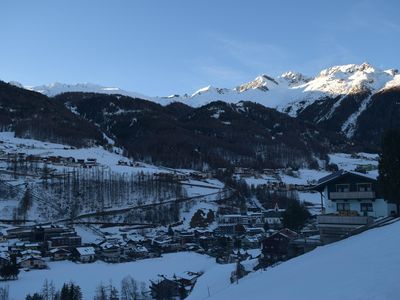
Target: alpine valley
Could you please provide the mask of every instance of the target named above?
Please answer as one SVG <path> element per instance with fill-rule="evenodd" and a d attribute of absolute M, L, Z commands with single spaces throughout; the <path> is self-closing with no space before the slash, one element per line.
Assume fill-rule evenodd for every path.
<path fill-rule="evenodd" d="M 15 127 L 17 135 L 67 142 L 63 137 L 72 135 L 63 133 L 64 129 L 72 132 L 77 124 L 86 123 L 73 138 L 75 144 L 82 141 L 81 136 L 90 137 L 89 141 L 103 144 L 102 134 L 109 136 L 131 157 L 172 167 L 186 167 L 202 169 L 208 166 L 217 167 L 229 166 L 294 167 L 314 165 L 330 152 L 346 152 L 353 151 L 378 152 L 382 135 L 387 128 L 400 128 L 400 76 L 396 69 L 380 70 L 367 63 L 336 66 L 323 70 L 315 78 L 294 72 L 287 72 L 276 78 L 266 75 L 260 75 L 253 80 L 231 89 L 208 86 L 192 94 L 174 95 L 167 97 L 150 97 L 116 88 L 87 84 L 70 85 L 57 83 L 40 86 L 23 88 L 20 83 L 1 84 L 2 127 Z M 44 118 L 50 112 L 42 110 L 43 106 L 50 110 L 55 110 L 51 119 L 62 118 L 62 122 L 73 124 L 70 128 L 47 126 L 43 131 L 28 125 L 35 119 L 23 116 L 22 102 L 28 102 L 31 109 L 38 112 L 33 118 Z M 6 101 L 12 95 L 12 101 Z"/>
<path fill-rule="evenodd" d="M 205 87 L 191 94 L 151 97 L 117 88 L 85 83 L 75 84 L 54 84 L 28 87 L 16 82 L 0 82 L 0 278 L 0 299 L 132 300 L 137 299 L 263 299 L 268 295 L 281 299 L 397 299 L 400 292 L 398 281 L 398 233 L 400 226 L 395 204 L 381 196 L 380 183 L 383 166 L 397 173 L 390 178 L 398 179 L 398 158 L 383 159 L 386 152 L 398 157 L 400 136 L 382 140 L 392 142 L 389 148 L 380 142 L 390 129 L 400 129 L 400 75 L 395 69 L 381 70 L 365 63 L 330 67 L 312 78 L 292 71 L 275 78 L 264 74 L 234 88 Z"/>

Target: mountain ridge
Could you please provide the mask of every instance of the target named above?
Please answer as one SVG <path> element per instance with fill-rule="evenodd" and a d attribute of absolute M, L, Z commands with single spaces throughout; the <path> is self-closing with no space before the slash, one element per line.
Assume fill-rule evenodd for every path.
<path fill-rule="evenodd" d="M 314 77 L 308 77 L 300 73 L 289 71 L 275 78 L 265 74 L 258 76 L 253 80 L 230 89 L 207 86 L 191 94 L 179 95 L 174 95 L 167 97 L 149 97 L 115 88 L 111 88 L 90 84 L 65 85 L 60 83 L 47 86 L 31 87 L 29 88 L 56 98 L 65 92 L 94 93 L 109 95 L 120 95 L 136 99 L 144 99 L 167 108 L 172 103 L 179 103 L 195 108 L 200 108 L 216 101 L 220 101 L 230 104 L 238 104 L 242 102 L 250 102 L 259 104 L 303 121 L 311 123 L 320 129 L 341 134 L 361 150 L 378 151 L 382 134 L 387 128 L 400 127 L 400 109 L 398 104 L 400 96 L 400 75 L 396 69 L 390 69 L 382 70 L 367 63 L 355 64 L 339 65 L 324 69 Z M 14 82 L 13 85 L 20 87 L 22 85 Z"/>

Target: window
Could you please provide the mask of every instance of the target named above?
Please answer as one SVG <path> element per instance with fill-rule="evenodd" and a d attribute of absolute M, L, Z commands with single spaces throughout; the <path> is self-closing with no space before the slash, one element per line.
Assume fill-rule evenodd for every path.
<path fill-rule="evenodd" d="M 358 191 L 361 192 L 372 191 L 372 188 L 371 183 L 359 183 L 358 185 L 357 183 Z"/>
<path fill-rule="evenodd" d="M 373 210 L 373 208 L 372 203 L 360 203 L 360 210 L 363 212 L 372 212 Z"/>
<path fill-rule="evenodd" d="M 337 203 L 337 211 L 350 211 L 350 203 Z"/>
<path fill-rule="evenodd" d="M 336 187 L 336 192 L 349 192 L 350 188 L 349 190 L 349 184 L 337 184 Z"/>

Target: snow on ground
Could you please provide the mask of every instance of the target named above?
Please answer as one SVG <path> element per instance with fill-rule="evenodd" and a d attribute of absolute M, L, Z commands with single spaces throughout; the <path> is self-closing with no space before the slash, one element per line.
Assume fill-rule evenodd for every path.
<path fill-rule="evenodd" d="M 334 154 L 329 154 L 330 162 L 338 165 L 339 169 L 343 169 L 349 171 L 354 171 L 357 166 L 360 165 L 367 165 L 378 166 L 378 158 L 379 158 L 378 154 L 362 153 L 358 153 L 356 158 L 350 154 L 342 153 L 336 153 Z"/>
<path fill-rule="evenodd" d="M 103 240 L 104 239 L 102 235 L 101 235 L 99 231 L 95 231 L 92 229 L 86 226 L 83 226 L 77 225 L 74 227 L 78 235 L 81 236 L 82 240 L 82 243 L 96 243 Z"/>
<path fill-rule="evenodd" d="M 321 214 L 321 197 L 319 193 L 317 192 L 308 192 L 300 191 L 298 192 L 299 200 L 302 202 L 312 203 L 312 206 L 308 206 L 308 208 L 309 212 L 313 215 L 317 215 Z"/>
<path fill-rule="evenodd" d="M 282 182 L 289 184 L 306 185 L 319 180 L 321 178 L 330 174 L 330 172 L 323 170 L 302 169 L 298 169 L 300 170 L 293 172 L 297 174 L 297 176 L 296 177 L 290 176 L 284 173 L 281 173 Z"/>
<path fill-rule="evenodd" d="M 18 207 L 19 201 L 15 200 L 0 200 L 0 214 L 1 218 L 8 219 L 12 219 L 14 212 L 14 210 Z"/>
<path fill-rule="evenodd" d="M 400 221 L 384 227 L 371 230 L 345 240 L 318 248 L 313 251 L 283 263 L 273 268 L 253 273 L 240 280 L 238 285 L 234 284 L 227 286 L 224 280 L 229 273 L 227 265 L 213 268 L 200 279 L 189 299 L 204 299 L 208 297 L 206 287 L 213 286 L 210 299 L 261 299 L 290 300 L 297 299 L 318 300 L 322 299 L 327 300 L 353 300 L 358 299 L 369 300 L 376 299 L 394 300 L 399 299 L 400 287 L 398 280 L 400 273 L 400 257 L 398 250 L 400 243 Z M 220 284 L 215 285 L 214 280 Z"/>
<path fill-rule="evenodd" d="M 321 197 L 319 193 L 317 192 L 308 192 L 298 191 L 299 199 L 302 202 L 307 202 L 311 203 L 315 205 L 320 205 L 321 203 Z"/>
<path fill-rule="evenodd" d="M 187 299 L 190 300 L 194 300 L 207 299 L 212 296 L 224 290 L 224 289 L 228 289 L 231 285 L 230 280 L 231 273 L 235 270 L 237 264 L 233 263 L 234 264 L 230 264 L 216 265 L 211 268 L 197 280 L 196 284 L 192 292 Z M 245 297 L 241 299 L 251 299 L 251 297 Z"/>
<path fill-rule="evenodd" d="M 184 207 L 181 211 L 180 216 L 181 220 L 183 220 L 183 224 L 175 228 L 178 229 L 186 229 L 190 228 L 190 222 L 194 214 L 200 209 L 206 214 L 207 214 L 209 210 L 210 210 L 214 211 L 215 216 L 218 209 L 218 205 L 214 202 L 208 202 L 200 201 L 202 202 L 198 202 L 194 205 L 189 208 L 185 208 L 185 205 Z M 214 221 L 207 229 L 211 230 L 215 229 L 217 225 Z"/>
<path fill-rule="evenodd" d="M 195 272 L 202 271 L 206 272 L 216 266 L 215 259 L 206 256 L 194 253 L 182 252 L 181 253 L 167 254 L 159 258 L 141 260 L 134 262 L 115 264 L 110 264 L 98 261 L 90 264 L 79 264 L 67 261 L 49 263 L 50 269 L 44 270 L 37 270 L 26 272 L 22 270 L 17 281 L 0 282 L 0 286 L 9 285 L 10 300 L 18 300 L 25 299 L 26 294 L 40 291 L 44 280 L 53 281 L 57 289 L 61 289 L 63 283 L 72 281 L 81 286 L 84 299 L 93 299 L 96 287 L 101 283 L 108 284 L 111 280 L 114 285 L 119 288 L 121 281 L 124 277 L 129 275 L 136 280 L 149 284 L 149 280 L 157 280 L 159 274 L 167 275 L 172 277 L 175 273 L 178 276 L 183 275 L 187 271 L 193 271 Z"/>
<path fill-rule="evenodd" d="M 128 161 L 128 158 L 122 156 L 116 153 L 109 152 L 101 147 L 80 148 L 78 149 L 65 145 L 47 142 L 44 142 L 32 139 L 16 138 L 14 132 L 0 132 L 0 139 L 3 143 L 0 145 L 0 149 L 8 153 L 24 152 L 28 155 L 49 156 L 73 157 L 76 159 L 96 158 L 98 163 L 102 165 L 107 166 L 114 172 L 127 173 L 140 173 L 138 172 L 151 173 L 166 172 L 166 171 L 158 167 L 142 163 L 136 167 L 118 165 L 118 161 L 121 160 Z"/>
<path fill-rule="evenodd" d="M 280 181 L 279 180 L 273 176 L 263 174 L 257 177 L 243 177 L 243 179 L 246 183 L 247 185 L 251 186 L 251 185 L 255 186 L 269 184 L 275 183 Z"/>

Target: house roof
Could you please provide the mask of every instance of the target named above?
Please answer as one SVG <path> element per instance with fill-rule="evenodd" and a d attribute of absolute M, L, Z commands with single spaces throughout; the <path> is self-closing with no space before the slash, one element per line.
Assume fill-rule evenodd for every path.
<path fill-rule="evenodd" d="M 287 228 L 284 228 L 274 233 L 268 237 L 264 238 L 267 239 L 268 239 L 274 236 L 279 235 L 280 235 L 290 240 L 294 239 L 298 237 L 298 234 L 295 232 Z"/>
<path fill-rule="evenodd" d="M 76 250 L 79 254 L 79 255 L 83 256 L 84 255 L 95 255 L 95 249 L 92 247 L 77 247 Z"/>
<path fill-rule="evenodd" d="M 289 238 L 294 238 L 298 236 L 299 235 L 295 232 L 287 228 L 283 228 L 285 229 L 282 229 L 278 232 L 284 235 Z"/>
<path fill-rule="evenodd" d="M 52 249 L 48 252 L 52 254 L 53 254 L 61 252 L 66 253 L 71 253 L 67 250 L 62 248 L 56 248 Z"/>
<path fill-rule="evenodd" d="M 26 249 L 28 250 L 21 251 L 21 255 L 40 255 L 41 253 L 40 251 L 36 250 Z"/>
<path fill-rule="evenodd" d="M 19 258 L 17 259 L 17 263 L 20 263 L 24 261 L 31 260 L 41 261 L 44 262 L 44 259 L 42 257 L 34 255 L 27 255 L 29 256 L 25 256 L 21 258 Z"/>
<path fill-rule="evenodd" d="M 370 180 L 376 180 L 376 177 L 371 175 L 350 171 L 342 170 L 342 169 L 338 171 L 326 176 L 319 179 L 317 185 L 313 186 L 312 189 L 315 190 L 321 191 L 327 184 L 349 174 L 354 175 L 360 177 L 366 178 Z"/>

